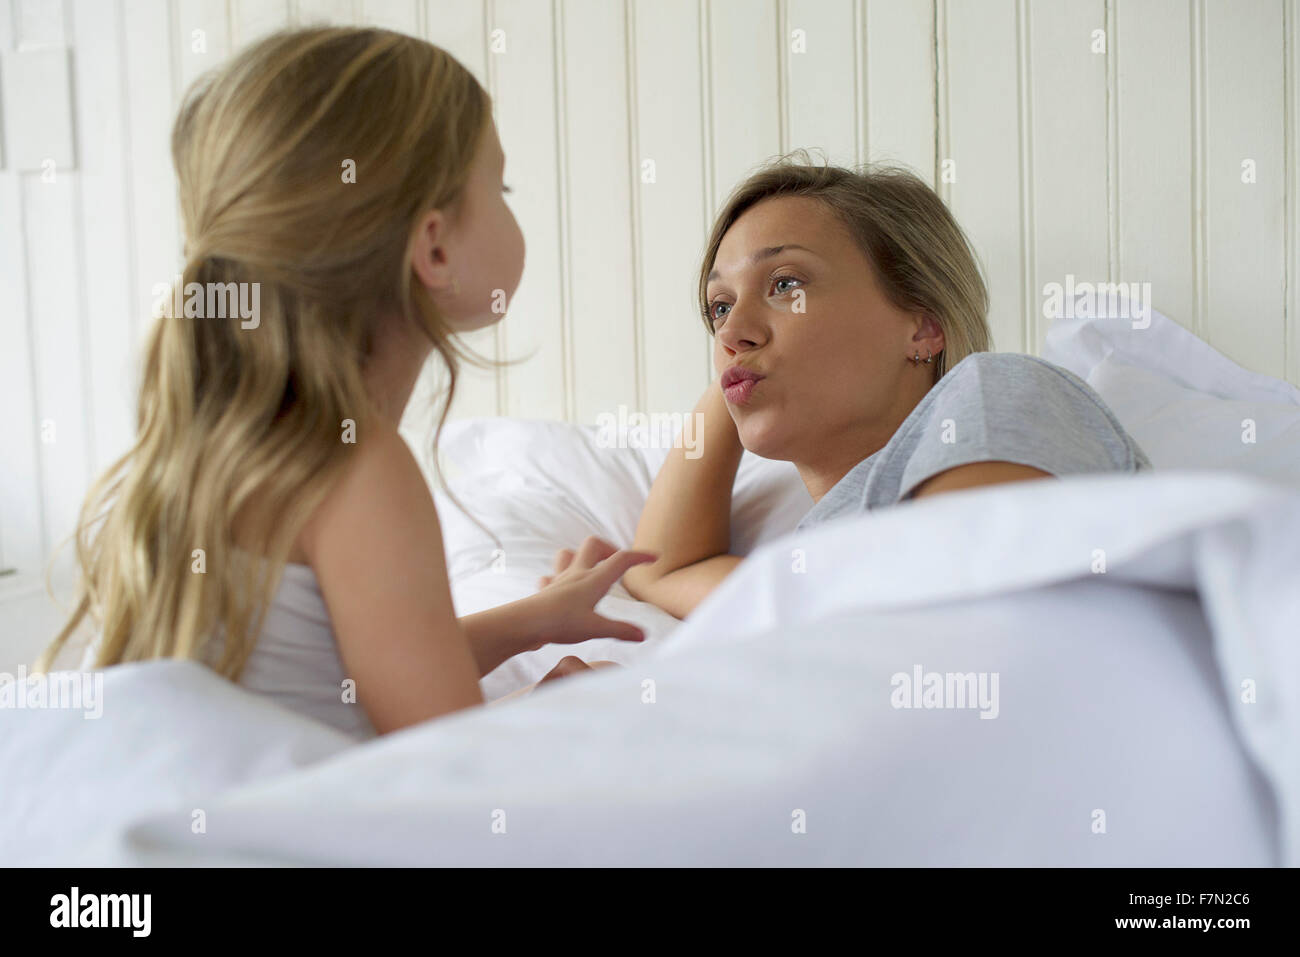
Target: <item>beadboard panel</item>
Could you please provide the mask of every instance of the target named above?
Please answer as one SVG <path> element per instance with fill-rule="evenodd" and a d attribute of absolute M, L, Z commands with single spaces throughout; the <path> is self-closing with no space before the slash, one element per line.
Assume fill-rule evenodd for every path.
<path fill-rule="evenodd" d="M 500 367 L 464 368 L 450 416 L 511 415 L 593 422 L 605 411 L 687 411 L 709 379 L 709 346 L 693 302 L 696 270 L 712 215 L 745 173 L 773 156 L 804 147 L 840 164 L 882 160 L 909 165 L 939 192 L 968 233 L 986 272 L 995 348 L 1037 352 L 1050 321 L 1041 314 L 1044 285 L 1074 280 L 1149 283 L 1154 305 L 1248 368 L 1300 383 L 1300 266 L 1297 125 L 1300 120 L 1299 0 L 0 0 L 0 49 L 6 58 L 67 49 L 70 102 L 51 92 L 50 132 L 73 130 L 72 168 L 27 169 L 10 139 L 0 139 L 0 379 L 5 415 L 0 417 L 0 566 L 34 572 L 70 532 L 85 489 L 131 442 L 139 346 L 148 327 L 152 285 L 170 279 L 180 259 L 180 227 L 169 150 L 170 126 L 187 85 L 238 49 L 275 28 L 317 22 L 382 25 L 438 42 L 464 63 L 490 91 L 507 159 L 506 180 L 529 247 L 524 277 L 507 321 L 467 338 L 467 347 Z M 426 445 L 444 378 L 431 363 L 418 388 L 405 431 Z M 0 87 L 0 112 L 16 118 L 15 104 L 35 91 Z"/>

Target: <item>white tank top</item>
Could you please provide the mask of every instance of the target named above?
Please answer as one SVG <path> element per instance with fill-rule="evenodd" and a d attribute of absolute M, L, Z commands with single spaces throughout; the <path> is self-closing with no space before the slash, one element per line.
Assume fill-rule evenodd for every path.
<path fill-rule="evenodd" d="M 237 683 L 246 690 L 269 698 L 281 706 L 338 729 L 363 741 L 378 735 L 361 704 L 344 701 L 343 668 L 327 609 L 313 570 L 307 565 L 289 563 L 285 565 L 281 580 L 268 609 L 260 636 Z M 97 633 L 85 646 L 79 668 L 91 670 L 102 635 Z M 219 640 L 208 649 L 210 665 L 219 653 Z"/>
<path fill-rule="evenodd" d="M 291 563 L 285 565 L 280 583 L 268 609 L 259 638 L 237 683 L 250 691 L 267 696 L 282 706 L 334 727 L 360 739 L 375 737 L 376 732 L 362 705 L 344 700 L 343 682 L 346 678 L 326 606 L 311 566 Z"/>

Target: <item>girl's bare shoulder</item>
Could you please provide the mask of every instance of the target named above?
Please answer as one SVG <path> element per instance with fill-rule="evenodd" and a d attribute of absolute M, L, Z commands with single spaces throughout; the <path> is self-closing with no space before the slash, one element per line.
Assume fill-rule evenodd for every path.
<path fill-rule="evenodd" d="M 395 427 L 386 421 L 377 421 L 365 435 L 358 435 L 356 443 L 349 453 L 350 459 L 325 498 L 312 514 L 298 540 L 308 557 L 313 556 L 322 544 L 342 545 L 350 541 L 360 543 L 390 536 L 416 533 L 439 534 L 432 494 L 412 451 Z"/>

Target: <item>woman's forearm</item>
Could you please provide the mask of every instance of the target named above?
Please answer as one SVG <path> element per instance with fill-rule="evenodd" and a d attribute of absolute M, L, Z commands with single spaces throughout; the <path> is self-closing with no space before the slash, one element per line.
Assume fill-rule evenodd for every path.
<path fill-rule="evenodd" d="M 740 557 L 729 554 L 720 554 L 704 559 L 668 573 L 647 583 L 640 589 L 629 588 L 635 597 L 653 604 L 678 618 L 685 618 L 722 582 L 741 561 Z"/>
<path fill-rule="evenodd" d="M 740 560 L 729 555 L 731 498 L 737 470 L 744 450 L 718 384 L 714 381 L 696 406 L 700 431 L 693 451 L 679 445 L 671 451 L 650 491 L 636 533 L 634 548 L 659 553 L 658 561 L 629 570 L 622 581 L 634 597 L 651 602 L 681 618 L 730 572 Z"/>

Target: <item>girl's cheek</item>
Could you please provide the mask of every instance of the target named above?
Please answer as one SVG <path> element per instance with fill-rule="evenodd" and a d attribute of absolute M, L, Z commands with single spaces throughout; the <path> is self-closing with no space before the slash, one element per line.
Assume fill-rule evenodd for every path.
<path fill-rule="evenodd" d="M 526 252 L 526 246 L 523 232 L 513 212 L 503 203 L 505 214 L 500 233 L 501 241 L 496 248 L 502 252 L 505 258 L 503 265 L 512 270 L 516 278 L 522 273 Z"/>
<path fill-rule="evenodd" d="M 508 250 L 513 249 L 514 254 L 512 259 L 504 264 L 508 273 L 508 277 L 511 281 L 510 292 L 512 296 L 519 286 L 524 268 L 526 249 L 522 232 L 515 223 L 514 228 L 516 240 L 513 246 L 507 244 L 504 248 Z"/>

